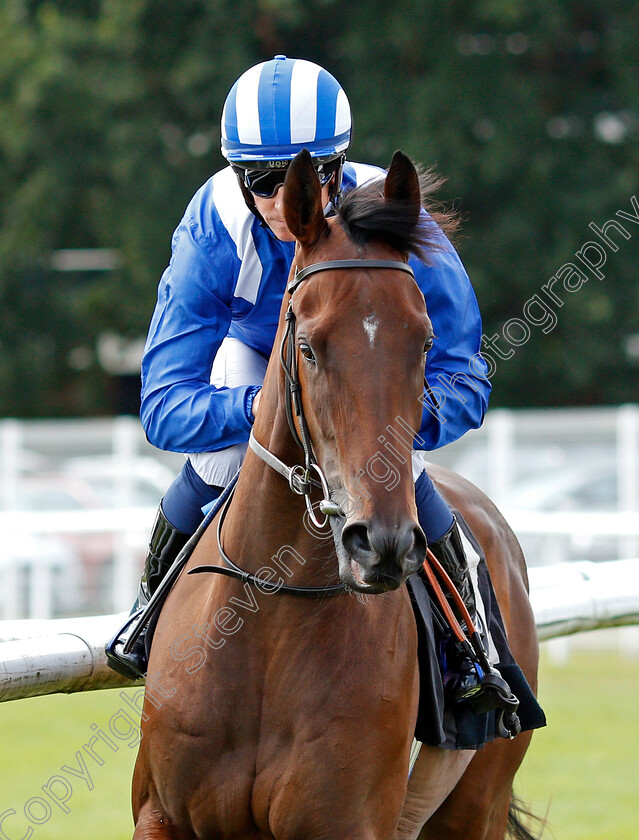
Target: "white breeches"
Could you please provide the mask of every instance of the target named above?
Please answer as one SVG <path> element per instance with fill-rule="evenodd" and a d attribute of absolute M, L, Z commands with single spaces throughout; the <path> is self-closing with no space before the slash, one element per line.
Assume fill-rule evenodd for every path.
<path fill-rule="evenodd" d="M 263 382 L 268 362 L 256 351 L 235 338 L 227 336 L 222 343 L 214 361 L 211 374 L 211 383 L 217 387 L 236 387 L 246 385 L 258 385 Z M 205 483 L 220 487 L 225 487 L 241 466 L 247 447 L 247 443 L 233 445 L 215 452 L 193 453 L 187 456 L 196 472 Z M 425 453 L 413 450 L 412 457 L 413 478 L 415 482 L 424 469 Z"/>
<path fill-rule="evenodd" d="M 211 374 L 211 383 L 217 387 L 225 386 L 230 388 L 248 385 L 259 385 L 263 382 L 268 362 L 256 351 L 235 338 L 227 336 L 222 343 L 214 361 Z M 241 466 L 247 447 L 247 443 L 233 445 L 215 452 L 193 453 L 187 456 L 196 472 L 207 484 L 221 487 L 225 487 Z"/>

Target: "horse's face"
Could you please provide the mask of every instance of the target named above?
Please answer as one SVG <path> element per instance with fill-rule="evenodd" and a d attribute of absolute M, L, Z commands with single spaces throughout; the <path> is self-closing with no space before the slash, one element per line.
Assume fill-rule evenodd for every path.
<path fill-rule="evenodd" d="M 412 439 L 421 422 L 425 353 L 432 341 L 432 328 L 421 291 L 411 276 L 399 270 L 346 268 L 321 272 L 302 282 L 291 301 L 296 317 L 296 339 L 304 409 L 316 454 L 335 498 L 345 510 L 347 519 L 332 517 L 341 579 L 355 591 L 380 592 L 396 589 L 424 561 L 426 542 L 416 517 L 410 453 Z M 287 223 L 298 239 L 297 268 L 332 259 L 401 259 L 388 245 L 369 243 L 364 248 L 353 243 L 338 223 L 324 221 L 315 172 L 296 160 L 287 183 Z M 416 202 L 415 221 L 419 212 L 419 188 L 413 164 L 402 156 L 403 173 L 388 172 L 398 194 Z M 289 208 L 295 194 L 295 210 Z"/>

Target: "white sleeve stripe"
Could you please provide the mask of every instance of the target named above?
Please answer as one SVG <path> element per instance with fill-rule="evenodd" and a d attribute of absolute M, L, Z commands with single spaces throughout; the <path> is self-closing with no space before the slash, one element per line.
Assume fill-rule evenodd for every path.
<path fill-rule="evenodd" d="M 372 165 L 349 162 L 349 164 L 354 171 L 357 186 L 361 186 L 369 181 L 385 177 L 386 174 L 384 170 Z"/>
<path fill-rule="evenodd" d="M 235 290 L 234 296 L 243 298 L 254 305 L 256 301 L 263 273 L 263 268 L 257 253 L 251 229 L 254 217 L 247 208 L 242 195 L 238 187 L 235 174 L 230 167 L 216 174 L 213 181 L 213 201 L 221 221 L 234 243 L 241 265 Z"/>
<path fill-rule="evenodd" d="M 237 282 L 234 296 L 243 298 L 254 305 L 256 301 L 262 276 L 262 266 L 257 253 L 252 235 L 250 242 L 243 256 Z"/>

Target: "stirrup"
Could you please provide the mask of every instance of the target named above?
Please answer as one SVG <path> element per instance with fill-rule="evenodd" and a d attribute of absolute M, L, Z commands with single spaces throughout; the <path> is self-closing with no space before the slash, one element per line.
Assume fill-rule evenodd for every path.
<path fill-rule="evenodd" d="M 126 655 L 123 652 L 131 632 L 135 628 L 144 611 L 144 607 L 139 607 L 131 613 L 126 622 L 105 645 L 105 652 L 109 666 L 118 673 L 132 680 L 136 680 L 145 676 L 147 668 L 145 641 L 145 633 L 140 634 Z"/>
<path fill-rule="evenodd" d="M 495 710 L 497 714 L 497 729 L 500 737 L 511 739 L 521 732 L 521 724 L 517 713 L 519 705 L 519 701 L 506 681 L 490 661 L 481 635 L 477 630 L 471 637 L 475 666 L 481 674 L 479 682 L 480 690 L 469 698 L 468 702 L 472 709 L 478 713 Z"/>
<path fill-rule="evenodd" d="M 519 701 L 497 669 L 486 660 L 480 664 L 479 657 L 465 655 L 464 660 L 468 667 L 464 670 L 460 667 L 461 661 L 456 669 L 451 671 L 448 684 L 445 680 L 445 689 L 454 702 L 466 705 L 478 715 L 495 710 L 497 717 L 497 731 L 501 737 L 512 739 L 521 731 L 521 725 L 517 713 Z"/>
<path fill-rule="evenodd" d="M 519 700 L 512 692 L 509 685 L 495 668 L 491 668 L 490 672 L 485 674 L 480 683 L 482 691 L 469 701 L 471 706 L 476 712 L 488 711 L 495 709 L 497 713 L 497 727 L 500 737 L 512 739 L 521 732 L 521 724 L 517 713 L 519 705 Z"/>
<path fill-rule="evenodd" d="M 466 638 L 460 639 L 453 634 L 449 639 L 457 658 L 456 667 L 451 667 L 448 683 L 448 693 L 455 702 L 466 703 L 477 714 L 495 711 L 497 715 L 497 730 L 500 737 L 512 739 L 521 731 L 521 724 L 517 713 L 519 701 L 497 669 L 491 664 L 484 642 L 485 633 L 476 627 L 469 633 L 468 626 L 459 624 L 458 628 Z M 472 625 L 481 623 L 481 616 L 476 612 L 474 617 L 469 615 Z M 442 649 L 445 665 L 446 657 L 444 649 Z"/>

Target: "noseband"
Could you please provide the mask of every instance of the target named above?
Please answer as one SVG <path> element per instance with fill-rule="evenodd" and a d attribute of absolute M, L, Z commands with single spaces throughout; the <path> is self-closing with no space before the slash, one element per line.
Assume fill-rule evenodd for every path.
<path fill-rule="evenodd" d="M 299 380 L 295 339 L 296 329 L 296 317 L 292 307 L 293 295 L 295 291 L 304 280 L 317 273 L 337 269 L 387 269 L 404 271 L 414 277 L 413 271 L 409 265 L 400 261 L 369 259 L 353 259 L 328 261 L 312 264 L 296 272 L 288 287 L 288 291 L 291 296 L 285 316 L 287 326 L 280 347 L 280 361 L 286 377 L 286 398 L 285 403 L 288 425 L 294 440 L 304 451 L 304 465 L 289 467 L 258 442 L 251 431 L 248 445 L 262 460 L 286 478 L 292 491 L 304 497 L 309 517 L 315 526 L 321 529 L 327 524 L 329 516 L 346 516 L 341 507 L 331 499 L 329 486 L 315 456 L 301 400 L 301 384 Z M 324 497 L 319 503 L 319 509 L 324 516 L 324 521 L 318 521 L 310 497 L 313 487 L 321 489 Z"/>

